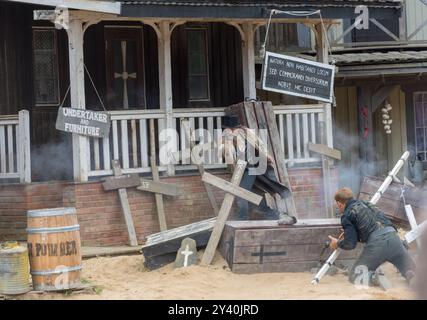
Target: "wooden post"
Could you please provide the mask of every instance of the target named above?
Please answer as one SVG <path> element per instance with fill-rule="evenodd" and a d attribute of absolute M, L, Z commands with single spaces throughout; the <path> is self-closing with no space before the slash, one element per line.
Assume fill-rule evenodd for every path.
<path fill-rule="evenodd" d="M 165 124 L 159 119 L 159 132 L 165 128 L 172 129 L 173 127 L 173 107 L 172 84 L 171 59 L 171 35 L 173 28 L 171 22 L 167 21 L 162 21 L 157 24 L 158 30 L 158 48 L 159 70 L 159 80 L 160 108 L 165 111 Z M 175 175 L 174 164 L 167 164 L 167 171 L 168 175 Z M 169 150 L 168 154 L 176 150 Z M 174 141 L 174 145 L 176 146 L 176 141 Z"/>
<path fill-rule="evenodd" d="M 155 136 L 154 119 L 150 119 L 150 161 L 153 178 L 154 181 L 159 181 L 159 177 L 158 168 L 156 162 L 156 153 Z M 168 230 L 167 229 L 166 219 L 165 216 L 163 198 L 162 194 L 155 193 L 155 197 L 157 210 L 158 214 L 160 229 L 162 231 Z"/>
<path fill-rule="evenodd" d="M 323 155 L 321 157 L 323 177 L 324 197 L 326 217 L 330 218 L 334 217 L 333 205 L 331 197 L 331 188 L 330 165 L 328 158 Z M 333 147 L 332 131 L 332 127 L 331 104 L 324 104 L 324 110 L 323 114 L 319 114 L 320 139 L 320 143 L 326 145 L 331 148 Z M 317 61 L 319 62 L 329 64 L 328 55 L 329 55 L 325 30 L 325 26 L 320 23 L 316 25 L 316 31 L 317 35 L 316 39 Z"/>
<path fill-rule="evenodd" d="M 70 18 L 69 28 L 67 31 L 69 42 L 69 54 L 70 76 L 70 87 L 71 107 L 77 109 L 85 109 L 85 93 L 84 70 L 83 41 L 84 33 L 82 20 L 74 19 Z M 76 134 L 72 134 L 73 156 L 74 180 L 80 182 L 84 182 L 88 180 L 89 163 L 90 161 L 88 151 L 88 141 L 87 137 Z"/>
<path fill-rule="evenodd" d="M 138 243 L 134 225 L 130 209 L 126 188 L 120 188 L 118 191 L 121 204 L 128 232 L 130 246 L 138 246 Z M 118 160 L 112 160 L 112 166 L 114 174 L 117 177 L 122 175 L 121 169 Z"/>
<path fill-rule="evenodd" d="M 244 39 L 242 39 L 243 71 L 243 75 L 244 97 L 251 99 L 256 99 L 256 88 L 255 65 L 254 38 L 255 26 L 251 22 L 247 22 L 242 24 Z"/>
<path fill-rule="evenodd" d="M 20 175 L 20 183 L 31 183 L 31 172 L 30 137 L 30 127 L 29 112 L 26 110 L 20 110 L 19 113 L 19 130 L 17 138 L 17 150 L 18 156 L 17 160 L 18 164 L 18 171 Z"/>
<path fill-rule="evenodd" d="M 228 218 L 235 196 L 229 193 L 226 193 L 216 221 L 210 238 L 200 264 L 207 265 L 211 264 L 213 258 L 217 247 L 225 224 Z M 232 184 L 239 186 L 243 176 L 247 163 L 244 161 L 238 160 L 231 181 Z"/>

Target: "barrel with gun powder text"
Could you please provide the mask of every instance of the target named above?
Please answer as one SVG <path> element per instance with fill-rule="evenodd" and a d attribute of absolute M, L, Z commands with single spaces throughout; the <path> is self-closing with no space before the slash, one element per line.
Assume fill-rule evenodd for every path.
<path fill-rule="evenodd" d="M 27 214 L 28 221 L 27 225 L 28 243 L 28 250 L 30 259 L 31 273 L 34 290 L 43 291 L 53 291 L 70 289 L 75 288 L 80 286 L 81 267 L 81 247 L 79 227 L 75 208 L 54 208 L 52 209 L 30 210 Z"/>

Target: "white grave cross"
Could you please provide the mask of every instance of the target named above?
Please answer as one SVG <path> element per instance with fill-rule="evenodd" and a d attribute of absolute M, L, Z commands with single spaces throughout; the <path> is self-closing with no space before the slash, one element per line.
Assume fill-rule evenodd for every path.
<path fill-rule="evenodd" d="M 184 267 L 187 267 L 188 265 L 188 259 L 190 255 L 194 254 L 193 252 L 189 250 L 189 246 L 187 243 L 185 250 L 181 252 L 182 256 L 183 254 L 185 258 L 184 259 Z"/>

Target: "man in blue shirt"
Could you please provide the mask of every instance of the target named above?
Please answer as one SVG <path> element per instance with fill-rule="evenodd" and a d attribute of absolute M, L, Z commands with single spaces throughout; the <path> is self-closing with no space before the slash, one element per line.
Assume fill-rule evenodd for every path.
<path fill-rule="evenodd" d="M 344 236 L 343 240 L 339 240 L 329 235 L 331 241 L 330 246 L 334 251 L 337 247 L 344 250 L 350 250 L 354 249 L 359 241 L 366 244 L 364 249 L 352 268 L 349 275 L 350 282 L 354 283 L 359 275 L 358 271 L 364 269 L 360 266 L 365 266 L 370 274 L 370 284 L 376 285 L 375 270 L 385 262 L 389 262 L 396 266 L 400 272 L 410 284 L 415 275 L 415 264 L 403 244 L 398 235 L 394 226 L 381 210 L 369 202 L 354 199 L 352 191 L 348 188 L 342 188 L 336 192 L 335 197 L 336 204 L 342 217 L 341 222 L 344 232 Z"/>

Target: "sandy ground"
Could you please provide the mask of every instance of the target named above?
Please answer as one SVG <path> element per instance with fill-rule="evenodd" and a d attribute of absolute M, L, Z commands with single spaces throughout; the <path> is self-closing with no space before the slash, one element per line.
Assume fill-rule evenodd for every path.
<path fill-rule="evenodd" d="M 393 266 L 389 264 L 384 264 L 384 270 L 393 287 L 389 291 L 384 291 L 379 288 L 358 288 L 348 282 L 346 276 L 341 273 L 331 276 L 325 276 L 319 285 L 315 286 L 309 284 L 313 276 L 310 272 L 302 273 L 273 273 L 245 275 L 235 274 L 231 272 L 219 253 L 215 258 L 213 264 L 207 267 L 198 266 L 176 269 L 171 264 L 154 271 L 147 271 L 143 265 L 143 259 L 141 255 L 93 258 L 83 262 L 83 282 L 93 285 L 94 289 L 71 293 L 40 294 L 32 293 L 16 297 L 18 299 L 171 299 L 176 300 L 185 299 L 223 299 L 227 300 L 252 299 L 259 300 L 266 299 L 270 300 L 283 299 L 329 299 L 333 300 L 354 299 L 413 299 L 415 296 Z"/>

